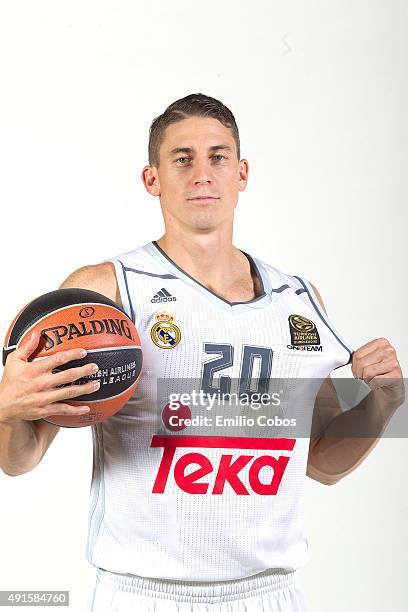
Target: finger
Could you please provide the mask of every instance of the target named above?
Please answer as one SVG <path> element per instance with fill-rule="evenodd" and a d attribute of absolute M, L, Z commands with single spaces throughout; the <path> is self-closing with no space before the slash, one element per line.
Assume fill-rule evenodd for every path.
<path fill-rule="evenodd" d="M 81 395 L 90 394 L 94 392 L 99 389 L 100 385 L 100 381 L 90 381 L 90 382 L 83 384 L 72 385 L 58 389 L 52 391 L 44 392 L 43 397 L 43 402 L 47 404 L 72 399 Z"/>
<path fill-rule="evenodd" d="M 399 377 L 396 372 L 392 372 L 387 374 L 377 376 L 368 383 L 372 390 L 379 388 L 386 387 L 393 387 L 401 389 L 405 394 L 405 385 L 403 379 Z"/>
<path fill-rule="evenodd" d="M 29 358 L 38 346 L 39 342 L 41 338 L 41 333 L 38 329 L 34 329 L 27 337 L 16 349 L 12 354 L 15 358 L 20 359 L 27 362 Z"/>
<path fill-rule="evenodd" d="M 372 352 L 377 348 L 384 348 L 390 344 L 387 339 L 381 337 L 373 340 L 365 344 L 354 352 L 354 355 L 359 358 L 363 357 Z"/>
<path fill-rule="evenodd" d="M 72 360 L 77 360 L 82 358 L 86 356 L 87 352 L 85 349 L 78 348 L 74 349 L 71 349 L 59 352 L 53 355 L 48 356 L 39 358 L 33 360 L 36 364 L 38 371 L 43 373 L 47 372 L 51 373 L 53 369 L 65 364 Z"/>
<path fill-rule="evenodd" d="M 386 347 L 384 348 L 378 348 L 368 353 L 364 356 L 359 357 L 355 357 L 352 367 L 353 372 L 357 378 L 363 378 L 363 372 L 364 368 L 370 365 L 379 363 L 383 360 L 389 357 L 389 352 Z"/>
<path fill-rule="evenodd" d="M 59 402 L 47 405 L 42 411 L 42 417 L 61 415 L 68 415 L 72 416 L 85 414 L 90 411 L 90 406 L 72 406 L 67 404 Z"/>
<path fill-rule="evenodd" d="M 44 380 L 44 390 L 53 388 L 63 384 L 71 383 L 81 378 L 86 376 L 90 376 L 98 371 L 98 365 L 94 363 L 90 363 L 80 367 L 76 367 L 70 368 L 61 372 L 56 373 L 48 374 Z"/>
<path fill-rule="evenodd" d="M 394 360 L 388 359 L 389 360 L 384 360 L 379 363 L 375 364 L 371 364 L 368 366 L 364 367 L 362 373 L 361 378 L 367 383 L 373 378 L 380 375 L 384 375 L 388 374 L 394 370 L 395 364 Z"/>

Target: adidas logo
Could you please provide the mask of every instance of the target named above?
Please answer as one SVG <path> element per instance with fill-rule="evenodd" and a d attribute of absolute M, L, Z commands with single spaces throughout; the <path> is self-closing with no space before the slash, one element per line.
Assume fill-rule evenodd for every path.
<path fill-rule="evenodd" d="M 176 301 L 176 297 L 172 296 L 171 295 L 165 288 L 161 288 L 153 297 L 151 300 L 151 303 Z"/>

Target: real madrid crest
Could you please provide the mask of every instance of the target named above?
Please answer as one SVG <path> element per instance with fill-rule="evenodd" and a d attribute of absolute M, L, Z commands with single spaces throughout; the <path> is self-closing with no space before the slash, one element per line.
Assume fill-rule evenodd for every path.
<path fill-rule="evenodd" d="M 181 333 L 179 327 L 174 322 L 174 316 L 167 311 L 162 310 L 155 315 L 156 322 L 151 329 L 151 337 L 154 344 L 160 348 L 167 349 L 175 348 L 179 343 L 181 339 Z"/>

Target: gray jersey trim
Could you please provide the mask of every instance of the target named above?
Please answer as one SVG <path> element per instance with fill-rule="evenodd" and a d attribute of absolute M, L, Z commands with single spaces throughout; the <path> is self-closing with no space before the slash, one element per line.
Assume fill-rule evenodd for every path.
<path fill-rule="evenodd" d="M 168 279 L 176 279 L 178 278 L 170 274 L 165 274 L 161 275 L 143 271 L 131 268 L 124 265 L 120 259 L 118 259 L 121 265 L 123 270 L 123 274 L 125 282 L 131 313 L 131 317 L 134 324 L 136 322 L 135 315 L 128 285 L 126 272 L 132 272 L 149 276 L 154 277 L 158 277 Z"/>
<path fill-rule="evenodd" d="M 131 318 L 134 324 L 135 322 L 135 315 L 133 307 L 128 285 L 126 272 L 126 268 L 120 259 L 118 259 L 119 262 L 122 268 L 123 275 L 125 283 L 128 298 L 130 307 L 131 317 Z"/>
<path fill-rule="evenodd" d="M 334 336 L 340 344 L 347 352 L 349 355 L 349 359 L 345 365 L 346 365 L 352 362 L 352 355 L 354 351 L 347 346 L 340 338 L 338 334 L 330 322 L 325 314 L 319 307 L 313 297 L 311 292 L 302 278 L 298 276 L 294 276 L 302 285 L 310 300 L 316 312 L 325 325 L 330 329 Z"/>
<path fill-rule="evenodd" d="M 272 288 L 271 291 L 276 293 L 280 293 L 289 288 L 291 287 L 287 284 L 285 284 L 275 289 Z"/>
<path fill-rule="evenodd" d="M 251 300 L 247 301 L 231 302 L 220 296 L 198 281 L 179 266 L 163 251 L 156 241 L 151 241 L 150 246 L 151 244 L 161 256 L 166 259 L 168 263 L 191 281 L 198 287 L 230 306 L 241 305 L 249 305 L 260 300 L 266 296 L 263 278 L 261 273 L 252 257 L 247 252 L 240 251 L 246 256 L 256 275 L 259 281 L 261 289 L 261 294 Z"/>
<path fill-rule="evenodd" d="M 105 494 L 104 471 L 104 460 L 103 456 L 104 451 L 103 444 L 103 433 L 101 423 L 95 425 L 95 442 L 97 449 L 97 459 L 99 482 L 98 492 L 93 514 L 90 520 L 94 519 L 93 525 L 90 525 L 90 535 L 88 545 L 88 560 L 92 563 L 93 552 L 100 528 L 105 512 Z"/>
<path fill-rule="evenodd" d="M 124 265 L 118 257 L 114 257 L 103 262 L 104 263 L 109 261 L 114 264 L 116 279 L 123 306 L 123 309 L 129 317 L 135 324 L 135 316 L 132 304 L 130 297 L 126 274 Z"/>
<path fill-rule="evenodd" d="M 139 274 L 141 274 L 153 277 L 157 277 L 167 279 L 178 279 L 178 277 L 171 274 L 158 274 L 140 270 L 135 269 L 128 267 L 125 266 L 124 268 L 126 271 L 130 271 Z"/>
<path fill-rule="evenodd" d="M 91 493 L 92 495 L 88 522 L 89 522 L 87 543 L 86 550 L 86 555 L 89 562 L 91 563 L 91 544 L 90 546 L 92 531 L 92 523 L 96 506 L 99 498 L 100 490 L 99 456 L 98 444 L 95 432 L 95 427 L 91 427 L 93 446 L 93 464 L 91 486 Z"/>
<path fill-rule="evenodd" d="M 97 569 L 96 573 L 96 577 L 93 592 L 91 604 L 90 612 L 94 612 L 95 611 L 94 606 L 96 591 L 100 581 L 100 574 Z"/>

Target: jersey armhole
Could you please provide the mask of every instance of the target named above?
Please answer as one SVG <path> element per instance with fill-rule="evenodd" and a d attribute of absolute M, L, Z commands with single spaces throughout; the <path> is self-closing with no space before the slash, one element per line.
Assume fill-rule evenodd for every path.
<path fill-rule="evenodd" d="M 308 280 L 303 277 L 298 276 L 294 276 L 301 284 L 317 314 L 326 325 L 330 329 L 337 340 L 340 344 L 347 352 L 348 356 L 348 360 L 344 365 L 350 364 L 352 361 L 352 357 L 354 350 L 342 337 L 336 329 L 321 306 L 319 301 L 311 285 Z"/>
<path fill-rule="evenodd" d="M 131 320 L 135 323 L 135 315 L 130 297 L 126 274 L 126 270 L 123 264 L 120 259 L 114 258 L 109 259 L 104 261 L 108 261 L 114 264 L 115 268 L 116 277 L 123 308 Z"/>

